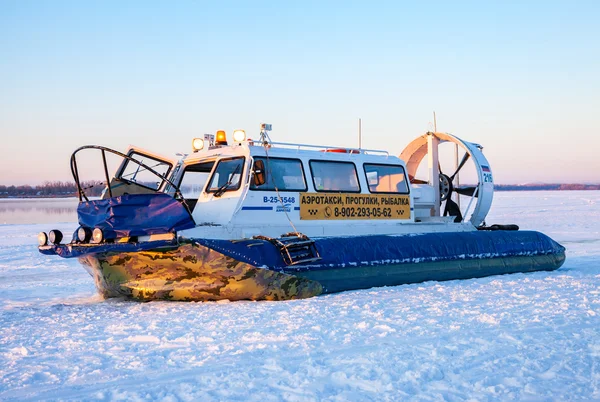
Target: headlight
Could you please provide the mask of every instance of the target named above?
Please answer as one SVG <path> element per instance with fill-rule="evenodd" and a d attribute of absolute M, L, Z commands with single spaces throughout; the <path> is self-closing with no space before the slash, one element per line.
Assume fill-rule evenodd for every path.
<path fill-rule="evenodd" d="M 204 140 L 201 138 L 194 138 L 192 144 L 193 151 L 196 152 L 203 149 L 204 147 Z"/>
<path fill-rule="evenodd" d="M 92 237 L 92 243 L 100 243 L 103 241 L 104 237 L 104 235 L 102 229 L 98 228 L 96 228 L 93 230 Z"/>
<path fill-rule="evenodd" d="M 38 243 L 40 246 L 44 246 L 47 245 L 48 239 L 48 237 L 46 233 L 44 232 L 40 232 L 37 237 L 38 239 Z"/>
<path fill-rule="evenodd" d="M 242 142 L 246 139 L 246 135 L 244 130 L 235 130 L 233 133 L 233 137 L 235 142 Z"/>
<path fill-rule="evenodd" d="M 85 243 L 89 242 L 92 236 L 92 232 L 90 228 L 84 227 L 80 227 L 77 232 L 77 237 L 80 242 Z"/>
<path fill-rule="evenodd" d="M 62 241 L 63 237 L 63 235 L 61 231 L 57 230 L 51 230 L 48 234 L 48 239 L 51 243 L 56 245 L 61 243 L 60 242 Z"/>

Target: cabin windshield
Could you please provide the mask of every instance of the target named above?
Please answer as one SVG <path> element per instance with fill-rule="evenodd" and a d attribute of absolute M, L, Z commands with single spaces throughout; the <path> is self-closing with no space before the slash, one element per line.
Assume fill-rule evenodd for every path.
<path fill-rule="evenodd" d="M 157 191 L 162 183 L 162 179 L 142 166 L 129 160 L 125 160 L 125 163 L 118 177 L 132 183 Z M 138 161 L 146 165 L 155 171 L 163 177 L 166 177 L 172 167 L 171 163 L 151 157 L 147 155 L 136 152 L 131 152 L 129 156 Z"/>
<path fill-rule="evenodd" d="M 300 159 L 254 157 L 255 162 L 262 159 L 265 167 L 266 177 L 265 183 L 261 185 L 251 184 L 250 189 L 261 191 L 273 191 L 277 188 L 278 191 L 306 191 L 307 189 L 302 163 Z"/>
<path fill-rule="evenodd" d="M 189 209 L 193 210 L 207 182 L 215 162 L 213 160 L 208 162 L 202 162 L 193 164 L 186 166 L 179 182 L 179 189 Z"/>
<path fill-rule="evenodd" d="M 228 191 L 234 191 L 239 189 L 241 184 L 241 180 L 245 158 L 243 157 L 237 157 L 235 158 L 223 159 L 219 161 L 207 187 L 206 192 L 222 193 Z"/>
<path fill-rule="evenodd" d="M 408 194 L 409 190 L 405 176 L 404 168 L 399 165 L 371 164 L 364 164 L 364 169 L 369 187 L 369 191 L 372 193 L 393 193 Z"/>

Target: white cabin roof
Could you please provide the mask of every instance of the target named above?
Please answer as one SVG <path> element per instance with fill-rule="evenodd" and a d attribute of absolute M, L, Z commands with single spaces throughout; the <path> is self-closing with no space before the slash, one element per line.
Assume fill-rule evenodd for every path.
<path fill-rule="evenodd" d="M 372 163 L 405 164 L 402 160 L 396 156 L 390 155 L 387 151 L 379 150 L 358 149 L 342 147 L 325 146 L 298 144 L 272 142 L 266 147 L 255 142 L 251 145 L 251 141 L 243 141 L 245 142 L 212 147 L 188 155 L 185 159 L 185 164 L 189 164 L 215 157 L 255 156 L 312 159 L 339 161 L 348 161 Z M 342 150 L 347 150 L 347 152 L 342 152 Z"/>

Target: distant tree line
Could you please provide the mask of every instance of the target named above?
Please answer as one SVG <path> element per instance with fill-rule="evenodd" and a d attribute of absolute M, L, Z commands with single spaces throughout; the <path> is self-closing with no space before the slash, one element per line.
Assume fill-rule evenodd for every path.
<path fill-rule="evenodd" d="M 63 181 L 56 181 L 52 182 L 46 181 L 42 185 L 34 186 L 26 185 L 12 186 L 0 185 L 0 198 L 13 197 L 22 197 L 26 198 L 43 197 L 77 197 L 77 189 L 74 182 Z M 600 184 L 533 184 L 511 185 L 495 184 L 494 189 L 498 191 L 524 191 L 547 190 L 600 190 Z M 105 186 L 104 181 L 90 181 L 81 182 L 87 196 L 100 196 Z M 184 192 L 189 189 L 184 185 L 181 189 Z"/>
<path fill-rule="evenodd" d="M 525 191 L 548 190 L 600 190 L 600 184 L 549 184 L 542 183 L 538 184 L 532 184 L 510 185 L 501 185 L 495 184 L 494 189 L 498 191 Z"/>
<path fill-rule="evenodd" d="M 12 186 L 0 185 L 0 198 L 13 197 L 77 197 L 77 188 L 75 182 L 61 181 L 53 181 L 55 182 L 46 181 L 41 185 L 34 186 L 26 185 Z M 82 182 L 82 186 L 87 196 L 100 196 L 105 186 L 103 181 L 88 181 Z"/>

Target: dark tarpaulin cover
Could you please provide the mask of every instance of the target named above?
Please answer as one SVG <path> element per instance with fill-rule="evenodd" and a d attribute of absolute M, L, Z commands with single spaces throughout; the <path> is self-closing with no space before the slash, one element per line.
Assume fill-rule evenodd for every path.
<path fill-rule="evenodd" d="M 201 239 L 193 239 L 197 242 L 236 259 L 259 267 L 264 266 L 276 269 L 286 268 L 286 272 L 293 270 L 310 270 L 327 269 L 358 265 L 380 265 L 467 259 L 481 259 L 531 255 L 564 254 L 564 247 L 542 233 L 534 231 L 472 231 L 474 232 L 435 233 L 408 235 L 380 235 L 315 239 L 316 246 L 322 260 L 305 265 L 297 265 L 286 267 L 278 250 L 270 242 L 263 240 L 252 240 L 236 241 Z"/>
<path fill-rule="evenodd" d="M 131 194 L 107 199 L 84 202 L 80 202 L 77 211 L 80 225 L 91 228 L 99 227 L 104 231 L 107 238 L 114 237 L 139 236 L 172 232 L 191 228 L 196 225 L 189 213 L 183 205 L 168 194 L 162 193 L 154 194 Z"/>

